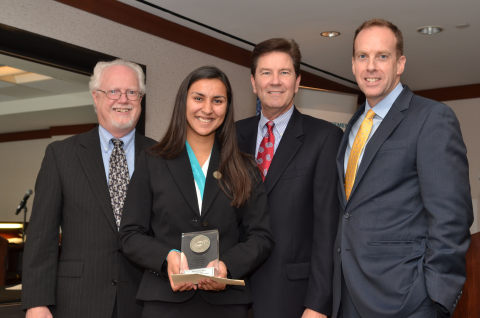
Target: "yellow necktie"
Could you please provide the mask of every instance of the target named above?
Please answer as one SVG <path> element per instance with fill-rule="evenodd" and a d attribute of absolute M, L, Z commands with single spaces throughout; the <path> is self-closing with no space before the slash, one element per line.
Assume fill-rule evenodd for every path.
<path fill-rule="evenodd" d="M 348 200 L 354 184 L 357 168 L 358 160 L 362 151 L 365 146 L 367 140 L 372 128 L 373 122 L 373 118 L 375 115 L 375 113 L 371 108 L 367 113 L 365 118 L 361 124 L 354 141 L 350 154 L 347 166 L 347 169 L 345 177 L 345 191 L 347 200 Z"/>

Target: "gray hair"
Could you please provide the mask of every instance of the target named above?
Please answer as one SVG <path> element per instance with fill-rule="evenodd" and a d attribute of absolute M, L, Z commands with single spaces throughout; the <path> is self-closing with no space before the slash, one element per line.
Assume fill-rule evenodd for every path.
<path fill-rule="evenodd" d="M 116 60 L 105 62 L 107 61 L 102 61 L 98 62 L 94 68 L 92 76 L 90 77 L 89 86 L 90 92 L 92 92 L 99 88 L 102 75 L 104 70 L 112 66 L 118 65 L 122 65 L 130 68 L 137 74 L 137 78 L 139 85 L 139 89 L 142 94 L 144 94 L 146 90 L 145 85 L 145 77 L 144 73 L 142 69 L 138 64 L 128 61 L 121 59 L 116 59 Z"/>

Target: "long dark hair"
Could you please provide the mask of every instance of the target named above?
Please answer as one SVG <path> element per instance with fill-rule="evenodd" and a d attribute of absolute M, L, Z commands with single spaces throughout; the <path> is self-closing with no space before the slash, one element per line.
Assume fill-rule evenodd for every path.
<path fill-rule="evenodd" d="M 202 66 L 191 72 L 183 81 L 180 86 L 176 96 L 172 117 L 166 133 L 159 143 L 151 149 L 151 153 L 166 159 L 172 159 L 177 157 L 184 151 L 186 139 L 187 122 L 186 117 L 186 104 L 188 91 L 192 84 L 201 79 L 218 79 L 224 84 L 227 92 L 227 109 L 224 121 L 220 127 L 216 130 L 215 135 L 216 141 L 220 148 L 220 158 L 219 171 L 222 176 L 219 180 L 219 184 L 222 190 L 228 197 L 232 199 L 231 206 L 239 207 L 247 201 L 250 195 L 252 187 L 252 161 L 247 155 L 240 152 L 238 148 L 234 120 L 233 98 L 231 86 L 226 74 L 216 67 L 212 66 Z"/>

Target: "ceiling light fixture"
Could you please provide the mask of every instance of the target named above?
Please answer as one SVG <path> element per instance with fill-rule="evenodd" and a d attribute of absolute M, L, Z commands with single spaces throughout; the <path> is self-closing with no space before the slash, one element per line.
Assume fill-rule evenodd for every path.
<path fill-rule="evenodd" d="M 417 31 L 418 32 L 425 35 L 433 35 L 439 33 L 443 31 L 443 28 L 438 26 L 425 26 L 418 28 Z"/>
<path fill-rule="evenodd" d="M 464 29 L 469 27 L 471 25 L 468 23 L 462 23 L 464 24 L 459 24 L 455 26 L 457 29 Z"/>
<path fill-rule="evenodd" d="M 339 36 L 341 33 L 337 31 L 324 31 L 319 34 L 323 37 L 332 38 Z"/>
<path fill-rule="evenodd" d="M 0 81 L 6 82 L 14 84 L 22 84 L 39 81 L 53 79 L 50 77 L 45 75 L 29 72 L 19 69 L 4 65 L 5 66 L 0 66 Z"/>
<path fill-rule="evenodd" d="M 19 69 L 4 65 L 0 66 L 0 76 L 16 75 L 18 74 L 25 73 L 25 71 L 20 69 Z"/>
<path fill-rule="evenodd" d="M 23 224 L 21 223 L 13 223 L 15 222 L 10 223 L 4 222 L 6 223 L 0 223 L 0 229 L 19 229 L 23 228 Z"/>

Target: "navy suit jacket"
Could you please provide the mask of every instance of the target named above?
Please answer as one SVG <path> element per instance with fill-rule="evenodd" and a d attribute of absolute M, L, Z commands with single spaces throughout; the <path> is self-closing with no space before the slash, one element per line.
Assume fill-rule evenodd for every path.
<path fill-rule="evenodd" d="M 35 189 L 35 199 L 27 233 L 23 264 L 23 281 L 22 301 L 24 309 L 39 306 L 50 306 L 55 317 L 82 318 L 103 318 L 112 316 L 116 299 L 119 318 L 139 317 L 142 307 L 134 297 L 142 274 L 141 269 L 126 259 L 120 250 L 120 240 L 112 209 L 101 150 L 98 127 L 90 131 L 50 144 L 47 148 L 37 179 Z M 135 138 L 135 153 L 137 158 L 141 149 L 153 145 L 154 141 L 136 133 Z M 59 227 L 62 233 L 61 248 L 59 250 Z"/>
<path fill-rule="evenodd" d="M 255 317 L 270 317 L 283 318 L 300 317 L 306 307 L 325 314 L 330 314 L 332 295 L 331 285 L 333 268 L 331 254 L 338 221 L 338 200 L 336 196 L 337 177 L 335 167 L 335 158 L 342 133 L 339 128 L 328 122 L 305 115 L 294 110 L 273 159 L 264 183 L 267 191 L 271 225 L 275 244 L 273 251 L 269 258 L 252 276 L 253 308 Z M 240 149 L 245 152 L 255 155 L 259 115 L 237 122 L 237 133 Z"/>
<path fill-rule="evenodd" d="M 334 253 L 335 260 L 333 317 L 337 317 L 341 295 L 341 279 L 342 273 L 352 300 L 361 316 L 370 318 L 407 317 L 428 297 L 453 312 L 461 292 L 465 277 L 465 256 L 470 240 L 469 228 L 472 222 L 472 206 L 466 150 L 461 134 L 459 124 L 452 110 L 443 104 L 415 95 L 405 87 L 366 146 L 357 174 L 350 199 L 346 201 L 344 187 L 344 157 L 349 134 L 352 126 L 365 109 L 360 108 L 348 124 L 337 156 L 337 167 L 339 179 L 338 191 L 341 207 L 339 226 Z"/>

